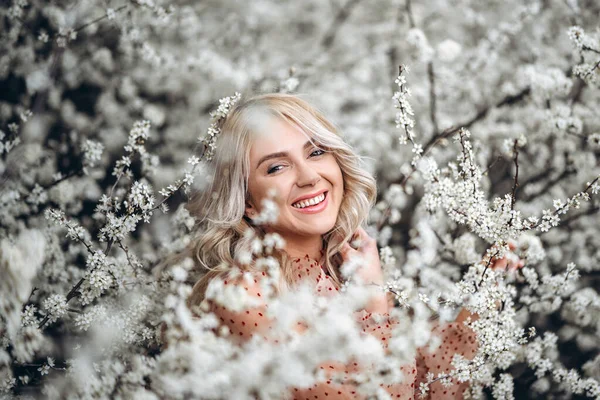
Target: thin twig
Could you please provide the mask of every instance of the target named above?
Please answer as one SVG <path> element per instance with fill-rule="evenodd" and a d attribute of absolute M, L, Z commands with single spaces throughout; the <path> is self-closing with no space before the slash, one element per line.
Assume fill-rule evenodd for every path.
<path fill-rule="evenodd" d="M 584 76 L 585 77 L 586 77 L 591 74 L 597 69 L 600 67 L 600 60 L 598 60 L 598 61 L 595 65 L 595 66 L 590 69 Z"/>
<path fill-rule="evenodd" d="M 122 243 L 121 240 L 118 240 L 117 242 L 120 248 L 125 252 L 128 263 L 134 271 L 137 269 L 133 264 L 130 258 L 129 249 L 129 248 Z"/>
<path fill-rule="evenodd" d="M 104 15 L 93 20 L 78 27 L 73 30 L 76 32 L 78 32 L 96 23 L 108 18 L 108 14 L 104 14 Z M 122 11 L 124 9 L 128 8 L 128 5 L 126 4 L 114 10 L 115 13 Z"/>
<path fill-rule="evenodd" d="M 82 170 L 75 170 L 55 181 L 47 185 L 42 187 L 44 190 L 48 190 L 53 187 L 66 180 L 74 176 L 80 175 L 82 172 Z"/>
<path fill-rule="evenodd" d="M 600 50 L 598 50 L 594 48 L 590 47 L 586 45 L 585 44 L 582 48 L 583 51 L 589 51 L 598 54 L 600 54 Z"/>
<path fill-rule="evenodd" d="M 593 180 L 593 181 L 589 183 L 582 193 L 587 193 L 594 185 L 600 178 L 600 175 Z M 565 207 L 570 206 L 570 202 L 568 200 L 567 203 L 562 206 L 554 211 L 552 215 L 556 215 L 562 212 Z M 526 228 L 525 227 L 521 229 L 523 231 L 537 228 L 541 223 L 541 221 L 538 221 L 537 223 L 533 225 Z"/>
<path fill-rule="evenodd" d="M 409 24 L 409 25 L 411 29 L 416 27 L 415 20 L 414 22 L 414 17 L 412 11 L 412 7 L 411 0 L 406 0 L 406 8 Z"/>
<path fill-rule="evenodd" d="M 38 289 L 37 287 L 34 287 L 31 292 L 26 303 L 22 306 L 24 306 L 31 301 L 31 299 L 34 294 Z"/>
<path fill-rule="evenodd" d="M 433 66 L 433 62 L 431 60 L 428 64 L 427 68 L 429 83 L 429 95 L 430 117 L 434 132 L 438 132 L 439 130 L 437 119 L 436 95 L 435 90 L 435 78 Z"/>
<path fill-rule="evenodd" d="M 521 189 L 522 189 L 530 184 L 535 183 L 545 178 L 553 172 L 553 168 L 551 166 L 547 166 L 543 168 L 543 170 L 536 174 L 531 176 L 525 180 L 520 184 Z"/>
<path fill-rule="evenodd" d="M 426 154 L 431 147 L 441 140 L 451 136 L 462 128 L 468 128 L 488 115 L 491 109 L 502 107 L 506 105 L 513 105 L 521 100 L 530 93 L 530 87 L 526 87 L 518 93 L 513 95 L 508 95 L 493 105 L 489 105 L 483 108 L 473 117 L 469 120 L 449 128 L 441 132 L 436 131 L 428 142 L 424 147 L 424 154 Z"/>
<path fill-rule="evenodd" d="M 534 193 L 525 195 L 523 199 L 524 201 L 528 202 L 543 194 L 548 193 L 550 189 L 564 178 L 569 175 L 575 173 L 571 171 L 564 170 L 561 174 L 551 180 L 547 181 L 543 188 Z"/>
<path fill-rule="evenodd" d="M 572 215 L 569 217 L 562 220 L 563 225 L 566 224 L 573 222 L 582 217 L 594 214 L 599 211 L 600 211 L 600 207 L 596 206 L 592 207 L 589 207 L 586 211 L 582 212 Z"/>
<path fill-rule="evenodd" d="M 502 156 L 498 156 L 488 167 L 485 171 L 483 171 L 482 175 L 486 175 L 496 163 L 502 159 L 504 158 Z"/>
<path fill-rule="evenodd" d="M 519 167 L 518 160 L 519 151 L 518 146 L 518 139 L 515 138 L 513 148 L 514 155 L 515 173 L 511 196 L 511 210 L 513 210 L 516 202 L 516 192 L 519 185 L 518 182 Z M 514 217 L 514 213 L 513 213 L 508 224 L 511 227 Z"/>
<path fill-rule="evenodd" d="M 489 268 L 489 267 L 494 259 L 499 253 L 500 250 L 498 249 L 489 259 L 485 267 L 480 280 L 478 284 L 476 286 L 476 290 L 478 291 L 484 280 L 486 274 Z"/>

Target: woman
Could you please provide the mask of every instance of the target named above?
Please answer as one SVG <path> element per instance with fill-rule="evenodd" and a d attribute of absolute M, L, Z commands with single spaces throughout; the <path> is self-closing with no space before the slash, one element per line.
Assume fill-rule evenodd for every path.
<path fill-rule="evenodd" d="M 337 130 L 321 113 L 297 96 L 281 94 L 265 94 L 248 99 L 235 105 L 219 122 L 220 131 L 214 163 L 215 177 L 208 189 L 188 206 L 190 212 L 205 224 L 202 234 L 191 244 L 195 260 L 206 272 L 195 285 L 188 304 L 193 308 L 202 304 L 216 314 L 231 333 L 231 339 L 241 344 L 255 334 L 267 334 L 270 324 L 267 319 L 259 279 L 264 273 L 253 268 L 252 262 L 241 255 L 250 253 L 251 239 L 245 232 L 249 229 L 261 234 L 277 233 L 285 240 L 284 249 L 274 249 L 273 255 L 279 263 L 279 291 L 289 290 L 300 282 L 314 282 L 316 292 L 321 295 L 334 295 L 340 288 L 340 265 L 358 254 L 366 261 L 357 273 L 366 284 L 383 285 L 383 277 L 376 243 L 362 227 L 376 198 L 376 183 L 373 177 L 363 169 L 361 161 L 349 145 L 344 142 Z M 436 328 L 444 344 L 434 353 L 421 352 L 414 364 L 403 367 L 405 383 L 384 388 L 395 398 L 412 399 L 425 372 L 449 371 L 453 353 L 459 353 L 468 358 L 472 357 L 476 349 L 475 335 L 461 323 Z M 209 282 L 216 277 L 225 277 L 225 284 L 241 286 L 260 303 L 249 310 L 236 312 L 203 300 Z M 358 319 L 364 331 L 380 339 L 384 348 L 396 321 L 388 319 L 384 325 L 375 323 L 372 314 L 381 314 L 386 318 L 391 303 L 380 290 L 375 293 Z M 351 384 L 336 385 L 326 382 L 307 389 L 294 388 L 292 394 L 299 399 L 359 398 Z M 438 381 L 429 390 L 433 398 L 461 398 L 465 386 L 454 383 L 449 387 L 442 387 Z M 276 221 L 262 224 L 256 223 L 265 206 L 264 199 L 271 199 L 280 211 Z M 237 267 L 254 273 L 254 282 L 228 278 L 232 270 Z M 360 366 L 332 364 L 322 366 L 327 372 L 356 370 Z M 348 244 L 355 239 L 362 243 L 355 249 Z M 304 328 L 299 322 L 297 329 L 301 333 Z"/>

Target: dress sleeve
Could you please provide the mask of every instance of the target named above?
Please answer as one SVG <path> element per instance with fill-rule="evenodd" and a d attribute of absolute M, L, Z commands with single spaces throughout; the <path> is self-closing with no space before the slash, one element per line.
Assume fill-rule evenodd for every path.
<path fill-rule="evenodd" d="M 267 317 L 267 310 L 268 306 L 262 297 L 261 288 L 259 282 L 259 276 L 255 273 L 249 283 L 241 276 L 234 279 L 228 279 L 224 280 L 224 285 L 237 285 L 243 287 L 247 292 L 249 296 L 259 300 L 258 305 L 246 309 L 241 311 L 233 311 L 221 305 L 209 300 L 210 309 L 217 317 L 221 322 L 221 326 L 228 328 L 230 334 L 229 338 L 236 344 L 242 344 L 249 340 L 253 335 L 257 334 L 262 335 L 266 340 L 269 331 L 271 330 L 273 321 Z"/>
<path fill-rule="evenodd" d="M 401 384 L 390 385 L 383 388 L 395 399 L 420 399 L 419 383 L 426 381 L 426 374 L 430 372 L 436 375 L 440 373 L 451 373 L 453 368 L 451 362 L 454 354 L 459 354 L 468 359 L 473 359 L 478 347 L 475 333 L 461 321 L 436 326 L 432 331 L 433 335 L 439 336 L 442 344 L 436 350 L 429 352 L 426 346 L 418 349 L 416 362 L 400 367 L 405 379 Z M 364 332 L 370 334 L 379 339 L 384 350 L 388 353 L 388 344 L 394 328 L 399 322 L 388 314 L 372 313 L 363 310 L 355 313 Z M 454 379 L 449 387 L 444 387 L 439 381 L 432 384 L 426 399 L 439 399 L 446 400 L 463 398 L 462 393 L 468 387 L 468 383 L 460 383 Z"/>
<path fill-rule="evenodd" d="M 475 333 L 472 329 L 460 322 L 455 322 L 439 325 L 433 329 L 432 333 L 441 339 L 441 344 L 436 350 L 429 352 L 426 347 L 418 349 L 417 362 L 417 371 L 416 388 L 418 392 L 420 382 L 426 382 L 426 374 L 430 372 L 437 376 L 440 373 L 451 373 L 453 369 L 451 362 L 454 355 L 459 354 L 470 360 L 475 356 L 478 346 Z M 450 386 L 443 386 L 439 380 L 430 385 L 427 399 L 462 399 L 464 390 L 468 388 L 468 382 L 460 383 L 453 378 Z"/>
<path fill-rule="evenodd" d="M 450 372 L 452 368 L 450 363 L 455 353 L 461 354 L 471 360 L 477 349 L 475 334 L 472 330 L 461 323 L 457 322 L 438 326 L 432 331 L 442 339 L 442 345 L 432 353 L 423 348 L 418 349 L 418 356 L 415 362 L 402 366 L 401 371 L 404 377 L 404 382 L 392 385 L 382 385 L 392 398 L 405 400 L 420 399 L 419 392 L 419 383 L 424 382 L 426 373 Z M 351 374 L 361 370 L 362 366 L 352 361 L 346 365 L 339 363 L 331 362 L 323 363 L 320 367 L 328 377 L 327 381 L 307 389 L 293 388 L 294 400 L 315 399 L 365 399 L 357 393 L 355 385 L 348 381 L 338 385 L 329 379 L 335 373 L 342 373 L 345 381 Z M 388 352 L 388 345 L 394 326 L 399 323 L 388 314 L 369 313 L 363 310 L 356 313 L 364 333 L 369 334 L 380 340 L 384 350 Z M 426 399 L 462 399 L 462 393 L 468 387 L 468 383 L 459 383 L 453 379 L 451 387 L 443 387 L 439 381 L 432 384 Z"/>
<path fill-rule="evenodd" d="M 324 362 L 320 366 L 328 380 L 307 389 L 293 388 L 293 400 L 308 399 L 314 400 L 329 399 L 365 399 L 365 396 L 358 394 L 355 383 L 351 381 L 352 376 L 368 367 L 360 364 L 352 359 L 346 364 L 335 362 Z M 396 322 L 390 318 L 389 314 L 376 314 L 363 310 L 354 313 L 364 334 L 369 334 L 380 340 L 385 352 L 388 348 L 388 342 L 391 337 L 391 331 Z M 414 399 L 415 378 L 417 370 L 414 362 L 401 367 L 404 378 L 402 383 L 391 385 L 380 385 L 394 399 L 410 400 Z M 341 376 L 342 382 L 337 384 L 332 379 L 336 375 Z"/>

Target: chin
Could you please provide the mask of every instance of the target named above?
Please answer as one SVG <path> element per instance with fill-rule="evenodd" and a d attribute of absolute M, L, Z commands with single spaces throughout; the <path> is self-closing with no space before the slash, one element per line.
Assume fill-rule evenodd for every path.
<path fill-rule="evenodd" d="M 317 227 L 316 226 L 318 232 L 315 233 L 317 234 L 323 235 L 331 231 L 335 226 L 335 220 L 334 223 L 324 225 Z"/>
<path fill-rule="evenodd" d="M 296 226 L 292 227 L 289 231 L 297 235 L 306 236 L 323 235 L 329 232 L 333 229 L 335 225 L 335 221 L 331 223 L 324 223 L 316 224 L 306 227 L 305 225 L 304 227 Z"/>

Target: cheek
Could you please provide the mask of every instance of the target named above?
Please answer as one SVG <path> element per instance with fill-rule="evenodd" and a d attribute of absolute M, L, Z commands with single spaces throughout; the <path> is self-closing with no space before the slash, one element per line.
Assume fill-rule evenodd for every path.
<path fill-rule="evenodd" d="M 345 186 L 342 172 L 338 164 L 334 161 L 331 169 L 335 172 L 331 174 L 331 183 L 336 186 L 334 190 L 337 196 L 337 202 L 339 206 L 342 202 L 342 197 L 344 192 Z"/>
<path fill-rule="evenodd" d="M 247 196 L 251 198 L 252 200 L 256 200 L 258 195 L 259 195 L 259 186 L 255 181 L 249 180 L 247 190 Z"/>
<path fill-rule="evenodd" d="M 262 208 L 262 200 L 268 197 L 267 195 L 268 191 L 268 186 L 263 182 L 256 180 L 249 185 L 248 192 L 250 197 L 254 203 L 255 207 Z"/>
<path fill-rule="evenodd" d="M 290 182 L 286 177 L 281 176 L 274 179 L 268 179 L 268 181 L 260 181 L 255 183 L 255 198 L 259 205 L 263 199 L 269 198 L 271 193 L 275 194 L 275 198 L 272 198 L 277 205 L 281 207 L 287 205 L 287 195 L 289 194 Z"/>
<path fill-rule="evenodd" d="M 344 182 L 343 175 L 341 169 L 337 163 L 336 161 L 334 165 L 335 175 L 334 173 L 335 178 L 335 182 L 338 186 L 340 191 L 343 191 L 344 187 Z"/>

